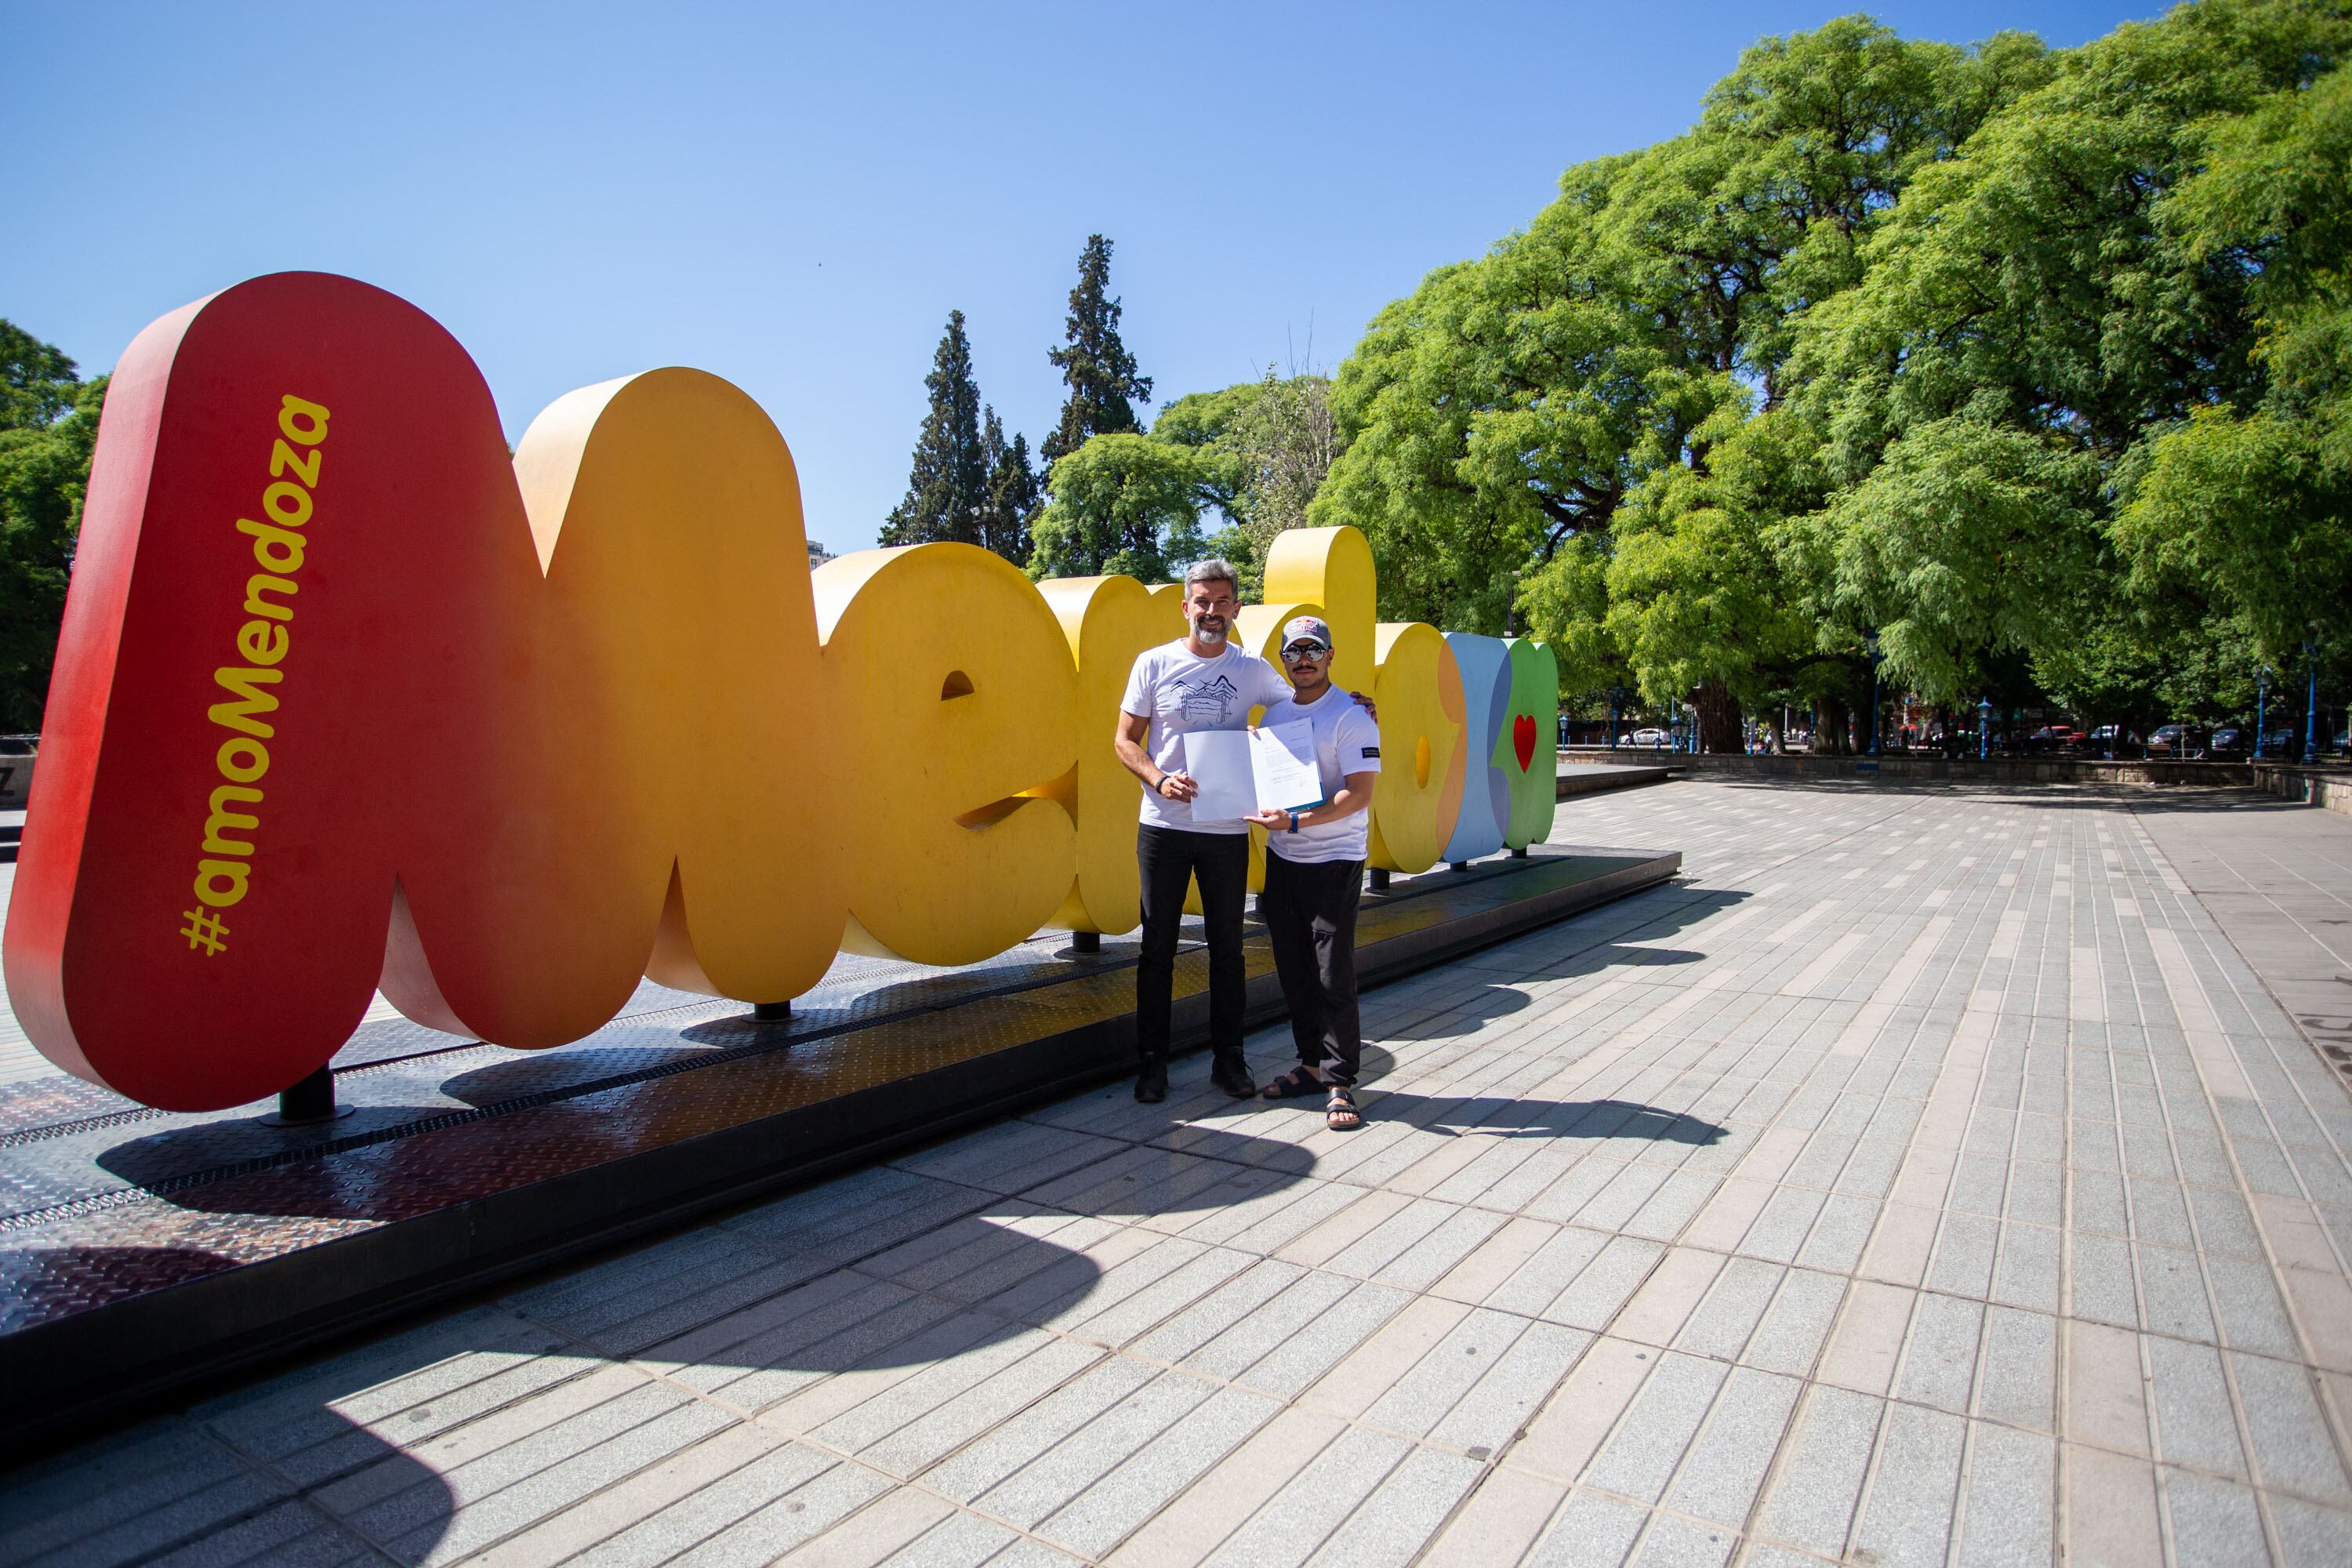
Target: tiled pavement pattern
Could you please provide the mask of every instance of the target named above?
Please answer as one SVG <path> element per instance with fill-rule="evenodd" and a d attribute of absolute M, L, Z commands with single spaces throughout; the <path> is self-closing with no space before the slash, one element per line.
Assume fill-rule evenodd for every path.
<path fill-rule="evenodd" d="M 2221 924 L 2264 984 L 2340 1071 L 2352 1073 L 2352 830 L 2305 830 L 2302 812 L 2271 809 L 2220 812 L 2150 811 L 2141 821 L 2200 905 Z"/>
<path fill-rule="evenodd" d="M 0 1563 L 931 1563 L 1795 1564 L 2345 1563 L 2351 1561 L 2352 1097 L 2160 851 L 2274 810 L 2246 797 L 1686 784 L 1565 804 L 1556 838 L 1684 847 L 1685 879 L 1374 994 L 1370 1126 L 1336 1136 L 1307 1112 L 1209 1098 L 1195 1058 L 1163 1108 L 1102 1090 L 562 1275 L 52 1458 L 5 1479 Z M 2341 864 L 2352 822 L 2306 808 L 2265 829 Z"/>

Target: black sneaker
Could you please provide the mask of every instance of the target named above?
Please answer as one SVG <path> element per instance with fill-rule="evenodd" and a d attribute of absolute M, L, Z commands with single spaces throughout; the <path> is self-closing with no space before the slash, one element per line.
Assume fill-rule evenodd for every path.
<path fill-rule="evenodd" d="M 1257 1087 L 1244 1058 L 1237 1052 L 1231 1055 L 1221 1055 L 1215 1059 L 1210 1078 L 1213 1084 L 1233 1099 L 1255 1099 L 1257 1093 Z"/>
<path fill-rule="evenodd" d="M 1141 1060 L 1134 1089 L 1134 1099 L 1143 1103 L 1159 1103 L 1165 1100 L 1168 1089 L 1167 1067 L 1164 1058 L 1145 1058 Z"/>

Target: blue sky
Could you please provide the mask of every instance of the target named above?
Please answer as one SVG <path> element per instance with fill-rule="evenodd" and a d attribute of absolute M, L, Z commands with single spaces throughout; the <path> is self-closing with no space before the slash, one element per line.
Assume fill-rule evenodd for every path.
<path fill-rule="evenodd" d="M 864 547 L 903 489 L 931 355 L 950 307 L 967 312 L 982 393 L 1034 444 L 1057 416 L 1060 386 L 1045 352 L 1058 342 L 1078 250 L 1090 231 L 1111 237 L 1127 341 L 1164 400 L 1251 377 L 1270 362 L 1330 366 L 1347 354 L 1370 315 L 1438 264 L 1476 254 L 1541 208 L 1567 164 L 1678 132 L 1747 43 L 1840 15 L 1832 5 L 980 6 L 57 5 L 0 0 L 7 245 L 0 252 L 0 313 L 100 372 L 149 320 L 228 282 L 286 268 L 342 271 L 401 293 L 447 324 L 482 365 L 511 437 L 566 389 L 660 364 L 688 363 L 730 378 L 759 398 L 793 446 L 813 535 L 837 550 Z M 1965 40 L 2015 27 L 2071 46 L 2158 6 L 2053 3 L 1888 5 L 1874 13 L 1906 35 Z"/>

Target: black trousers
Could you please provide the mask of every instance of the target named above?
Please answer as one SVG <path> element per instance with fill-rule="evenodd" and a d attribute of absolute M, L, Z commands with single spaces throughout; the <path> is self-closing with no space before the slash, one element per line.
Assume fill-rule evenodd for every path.
<path fill-rule="evenodd" d="M 1269 852 L 1258 910 L 1268 934 L 1301 1063 L 1316 1067 L 1328 1082 L 1351 1086 L 1358 1080 L 1361 1046 L 1354 945 L 1364 862 L 1294 863 Z"/>
<path fill-rule="evenodd" d="M 1142 906 L 1141 950 L 1137 970 L 1136 1038 L 1139 1056 L 1164 1058 L 1169 1051 L 1173 970 L 1189 882 L 1197 878 L 1201 890 L 1210 970 L 1210 1029 L 1213 1050 L 1221 1056 L 1242 1051 L 1246 982 L 1242 949 L 1244 906 L 1247 899 L 1248 836 L 1204 833 L 1140 825 L 1137 837 Z"/>

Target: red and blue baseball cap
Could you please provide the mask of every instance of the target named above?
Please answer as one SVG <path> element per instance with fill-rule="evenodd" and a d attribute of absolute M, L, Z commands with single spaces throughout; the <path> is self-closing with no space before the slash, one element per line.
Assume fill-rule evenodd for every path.
<path fill-rule="evenodd" d="M 1313 642 L 1328 651 L 1335 646 L 1328 624 L 1320 617 L 1309 615 L 1295 616 L 1284 625 L 1281 647 L 1285 649 L 1301 642 Z"/>

